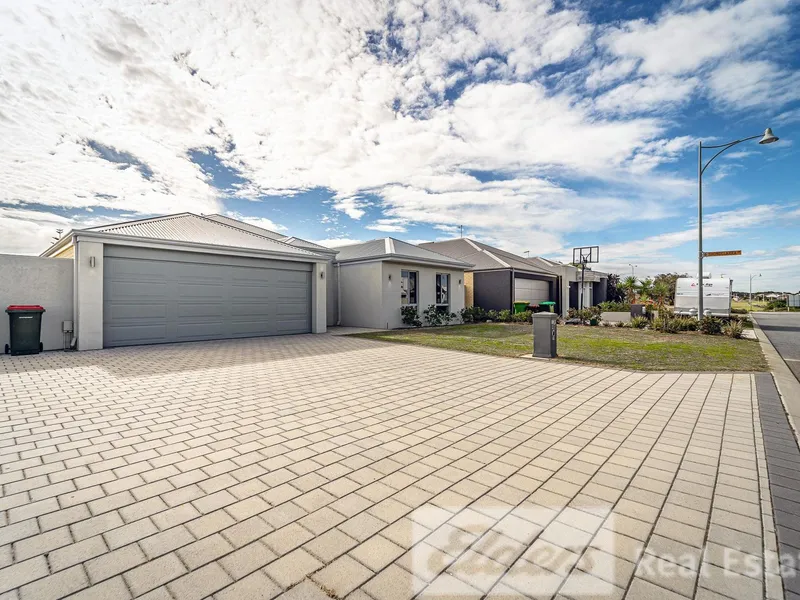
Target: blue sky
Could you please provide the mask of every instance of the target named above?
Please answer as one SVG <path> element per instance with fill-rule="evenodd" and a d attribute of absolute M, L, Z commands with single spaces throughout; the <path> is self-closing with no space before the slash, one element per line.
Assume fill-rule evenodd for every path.
<path fill-rule="evenodd" d="M 333 245 L 390 235 L 411 241 L 446 240 L 459 232 L 510 250 L 566 259 L 574 245 L 600 244 L 603 269 L 649 275 L 667 271 L 695 272 L 697 142 L 723 143 L 773 128 L 782 141 L 765 147 L 750 141 L 727 152 L 710 167 L 705 178 L 706 249 L 742 249 L 743 257 L 707 261 L 706 271 L 732 277 L 742 290 L 752 272 L 762 288 L 800 289 L 800 196 L 797 191 L 800 73 L 797 3 L 789 0 L 559 1 L 534 0 L 305 3 L 303 11 L 257 2 L 218 3 L 180 0 L 166 4 L 105 0 L 89 7 L 77 2 L 10 4 L 0 18 L 7 39 L 0 51 L 6 85 L 0 92 L 0 116 L 8 142 L 0 158 L 0 252 L 39 254 L 57 230 L 173 212 L 225 213 L 286 233 Z"/>

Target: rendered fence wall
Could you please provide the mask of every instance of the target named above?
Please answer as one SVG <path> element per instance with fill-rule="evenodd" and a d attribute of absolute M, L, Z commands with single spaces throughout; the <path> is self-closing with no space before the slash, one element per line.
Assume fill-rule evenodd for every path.
<path fill-rule="evenodd" d="M 72 259 L 41 258 L 29 256 L 9 255 L 0 255 L 0 353 L 5 344 L 9 343 L 9 320 L 4 311 L 7 306 L 13 304 L 40 304 L 47 310 L 42 316 L 42 328 L 41 339 L 45 350 L 54 350 L 63 348 L 62 321 L 73 320 L 73 286 L 74 264 Z"/>

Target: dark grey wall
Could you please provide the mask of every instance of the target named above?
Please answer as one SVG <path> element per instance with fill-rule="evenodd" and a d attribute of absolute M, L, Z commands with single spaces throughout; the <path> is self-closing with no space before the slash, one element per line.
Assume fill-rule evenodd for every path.
<path fill-rule="evenodd" d="M 579 284 L 576 282 L 569 282 L 569 303 L 568 308 L 577 308 L 579 303 L 579 298 L 578 294 L 579 290 Z"/>
<path fill-rule="evenodd" d="M 596 305 L 606 301 L 607 297 L 607 278 L 603 278 L 598 282 L 593 282 L 593 304 Z"/>
<path fill-rule="evenodd" d="M 502 310 L 511 308 L 512 298 L 512 282 L 510 270 L 502 270 L 498 271 L 473 272 L 474 304 L 486 310 Z"/>

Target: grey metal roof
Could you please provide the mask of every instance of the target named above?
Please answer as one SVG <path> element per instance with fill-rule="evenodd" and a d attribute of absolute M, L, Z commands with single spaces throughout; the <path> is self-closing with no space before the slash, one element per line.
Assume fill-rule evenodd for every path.
<path fill-rule="evenodd" d="M 367 241 L 363 243 L 339 247 L 338 262 L 348 262 L 379 259 L 385 260 L 396 259 L 402 259 L 410 262 L 431 263 L 468 269 L 472 264 L 390 237 Z"/>
<path fill-rule="evenodd" d="M 537 264 L 531 260 L 468 238 L 457 238 L 457 239 L 419 244 L 423 248 L 435 251 L 476 265 L 470 270 L 478 271 L 483 270 L 511 268 L 520 271 L 543 275 L 556 275 L 555 270 L 542 263 Z"/>
<path fill-rule="evenodd" d="M 277 240 L 289 245 L 316 251 L 317 250 L 329 253 L 335 253 L 336 251 L 318 244 L 293 236 L 289 236 L 238 220 L 224 215 L 215 214 L 213 215 L 205 215 L 206 218 L 259 235 L 272 239 Z"/>
<path fill-rule="evenodd" d="M 111 234 L 203 244 L 272 252 L 312 259 L 322 257 L 314 252 L 301 248 L 204 217 L 189 213 L 179 214 L 94 227 L 83 231 L 103 232 Z"/>

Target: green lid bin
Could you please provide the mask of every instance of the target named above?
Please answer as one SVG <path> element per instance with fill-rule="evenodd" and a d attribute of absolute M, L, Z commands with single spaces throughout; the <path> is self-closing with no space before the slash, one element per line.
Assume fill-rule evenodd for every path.
<path fill-rule="evenodd" d="M 554 312 L 554 308 L 556 303 L 552 301 L 543 301 L 538 304 L 541 306 L 546 306 L 549 310 L 550 313 Z"/>
<path fill-rule="evenodd" d="M 529 302 L 525 301 L 515 301 L 514 304 L 514 312 L 515 314 L 524 313 L 529 305 Z"/>

